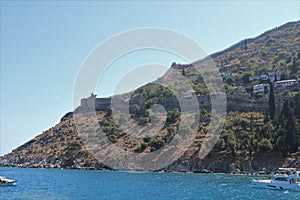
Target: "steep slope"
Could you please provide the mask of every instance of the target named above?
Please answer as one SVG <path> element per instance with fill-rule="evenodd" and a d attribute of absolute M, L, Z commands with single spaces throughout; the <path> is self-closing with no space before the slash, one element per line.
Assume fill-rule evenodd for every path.
<path fill-rule="evenodd" d="M 63 117 L 60 123 L 39 135 L 38 136 L 17 148 L 10 153 L 1 158 L 1 166 L 33 167 L 58 168 L 68 168 L 99 169 L 103 169 L 107 167 L 105 166 L 97 162 L 97 161 L 86 149 L 83 145 L 77 133 L 71 113 L 70 113 Z"/>
<path fill-rule="evenodd" d="M 294 102 L 284 108 L 289 111 L 299 109 L 299 95 L 297 89 L 286 92 L 284 97 L 281 92 L 276 93 L 278 119 L 271 121 L 265 111 L 268 106 L 268 95 L 256 96 L 252 93 L 253 85 L 267 82 L 263 80 L 249 81 L 249 77 L 258 74 L 266 74 L 274 70 L 280 70 L 285 72 L 285 79 L 292 78 L 300 78 L 300 21 L 289 23 L 264 33 L 258 37 L 244 40 L 225 50 L 211 55 L 222 73 L 230 73 L 229 77 L 224 77 L 226 91 L 228 96 L 228 110 L 235 111 L 228 113 L 221 136 L 212 152 L 203 160 L 199 159 L 198 154 L 210 121 L 210 108 L 204 106 L 199 110 L 200 122 L 197 133 L 194 134 L 195 140 L 186 153 L 172 164 L 163 169 L 166 170 L 204 172 L 208 171 L 219 172 L 237 172 L 242 171 L 247 172 L 258 171 L 264 168 L 270 171 L 282 166 L 300 168 L 300 150 L 283 149 L 282 143 L 287 141 L 287 135 L 292 128 L 289 123 L 281 124 L 280 121 L 287 121 L 294 116 L 284 116 L 280 115 L 284 100 Z M 94 158 L 92 154 L 87 150 L 77 132 L 72 113 L 67 113 L 56 126 L 44 132 L 25 144 L 17 148 L 10 153 L 0 158 L 0 166 L 39 167 L 93 169 L 110 169 Z M 166 123 L 156 136 L 145 138 L 134 138 L 118 127 L 111 115 L 110 107 L 105 104 L 101 105 L 97 111 L 98 122 L 111 142 L 127 151 L 139 153 L 149 153 L 162 147 L 175 137 L 180 121 L 180 109 L 175 101 L 171 104 L 163 99 L 173 98 L 174 94 L 167 89 L 156 85 L 149 84 L 136 90 L 130 105 L 130 117 L 143 126 L 149 126 L 150 120 L 154 119 L 148 108 L 157 103 L 166 106 L 168 113 Z M 200 98 L 206 99 L 207 90 L 201 77 L 191 66 L 182 69 L 181 65 L 177 65 L 178 71 L 185 70 L 185 76 L 190 78 L 194 74 L 196 78 L 192 80 L 194 89 Z M 89 109 L 83 105 L 75 110 L 87 122 L 82 129 L 87 133 L 97 134 L 99 130 L 95 127 L 89 125 Z M 295 112 L 295 124 L 296 136 L 300 138 L 297 125 L 300 121 L 300 116 Z M 235 89 L 240 86 L 245 87 L 245 92 L 241 93 Z M 103 100 L 92 97 L 87 99 L 99 102 Z M 191 127 L 186 127 L 188 132 Z M 125 120 L 123 123 L 130 123 Z"/>
<path fill-rule="evenodd" d="M 262 83 L 263 81 L 257 81 L 249 82 L 248 77 L 256 75 L 264 75 L 277 70 L 282 72 L 282 76 L 281 79 L 291 79 L 300 77 L 299 61 L 300 55 L 300 21 L 288 23 L 265 32 L 257 37 L 243 40 L 227 49 L 211 55 L 219 69 L 226 75 L 228 73 L 229 76 L 225 78 L 225 82 L 227 84 L 227 92 L 232 93 L 235 91 L 230 90 L 231 86 L 237 86 L 241 85 L 251 88 L 255 84 Z M 194 63 L 196 64 L 202 61 L 199 61 Z M 226 80 L 230 78 L 230 82 Z"/>

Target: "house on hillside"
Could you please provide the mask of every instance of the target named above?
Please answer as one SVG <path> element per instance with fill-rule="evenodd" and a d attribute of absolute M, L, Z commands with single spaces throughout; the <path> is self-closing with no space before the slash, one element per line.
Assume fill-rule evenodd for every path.
<path fill-rule="evenodd" d="M 273 83 L 276 79 L 276 75 L 275 71 L 270 72 L 268 73 L 270 82 Z"/>
<path fill-rule="evenodd" d="M 268 80 L 268 75 L 264 74 L 260 74 L 262 75 L 258 75 L 250 76 L 249 78 L 249 82 L 251 82 L 257 80 L 264 80 L 264 81 Z"/>
<path fill-rule="evenodd" d="M 276 81 L 274 84 L 274 86 L 275 90 L 279 91 L 284 90 L 286 89 L 291 90 L 299 89 L 299 80 L 295 79 L 289 79 L 291 80 Z"/>
<path fill-rule="evenodd" d="M 187 91 L 184 93 L 184 98 L 191 98 L 194 94 L 195 96 L 195 91 L 191 90 Z"/>
<path fill-rule="evenodd" d="M 224 77 L 224 79 L 231 76 L 231 73 L 229 72 L 225 72 L 227 73 L 222 73 L 221 75 L 223 79 Z"/>
<path fill-rule="evenodd" d="M 280 81 L 281 79 L 282 71 L 276 70 L 274 71 L 268 73 L 268 74 L 270 82 L 272 82 L 272 84 L 275 80 Z"/>
<path fill-rule="evenodd" d="M 260 80 L 264 80 L 264 81 L 268 80 L 268 75 L 264 74 L 260 75 L 259 78 Z"/>
<path fill-rule="evenodd" d="M 243 86 L 237 86 L 236 91 L 238 92 L 242 92 L 242 93 L 246 92 L 246 88 Z"/>
<path fill-rule="evenodd" d="M 254 80 L 259 80 L 259 75 L 253 75 L 255 76 L 250 76 L 249 78 L 249 82 L 256 81 Z"/>
<path fill-rule="evenodd" d="M 261 93 L 268 93 L 270 89 L 270 85 L 268 84 L 257 84 L 259 85 L 254 85 L 253 88 L 253 92 L 254 94 Z"/>

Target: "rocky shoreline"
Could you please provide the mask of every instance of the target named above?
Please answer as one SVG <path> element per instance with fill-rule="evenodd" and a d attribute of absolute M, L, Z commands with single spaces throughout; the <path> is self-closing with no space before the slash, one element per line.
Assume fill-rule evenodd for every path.
<path fill-rule="evenodd" d="M 300 153 L 293 154 L 286 158 L 280 157 L 276 153 L 272 153 L 261 155 L 257 155 L 252 161 L 238 160 L 234 160 L 226 158 L 226 155 L 216 154 L 218 153 L 213 153 L 206 158 L 202 160 L 200 160 L 192 156 L 189 160 L 184 156 L 176 161 L 170 165 L 160 170 L 152 171 L 155 172 L 182 173 L 215 173 L 238 174 L 258 175 L 275 174 L 280 167 L 293 168 L 300 170 Z M 50 163 L 46 163 L 45 160 L 39 160 L 35 159 L 28 161 L 23 157 L 17 157 L 20 159 L 4 156 L 0 157 L 0 167 L 32 168 L 64 169 L 73 170 L 115 170 L 100 163 L 95 159 L 90 162 L 79 162 L 79 160 L 73 161 L 74 165 L 67 165 L 62 162 Z M 123 171 L 141 171 L 139 170 L 130 170 L 127 169 Z M 273 158 L 277 157 L 277 160 Z M 13 159 L 16 162 L 12 162 Z M 122 171 L 121 169 L 116 171 Z M 27 162 L 20 162 L 25 161 Z"/>
<path fill-rule="evenodd" d="M 160 173 L 185 173 L 190 174 L 188 173 L 195 174 L 222 174 L 241 175 L 274 175 L 278 171 L 272 172 L 264 170 L 251 172 L 244 172 L 240 171 L 230 172 L 215 172 L 208 170 L 204 169 L 200 171 L 180 171 L 164 170 L 160 170 L 152 171 L 150 172 Z M 22 164 L 18 164 L 16 165 L 1 165 L 0 167 L 9 168 L 27 168 L 46 169 L 52 169 L 71 170 L 88 170 L 107 171 L 127 171 L 125 170 L 118 170 L 102 168 L 84 167 L 73 167 L 61 168 L 54 166 L 34 166 L 36 165 L 30 166 L 23 166 Z M 141 171 L 144 172 L 148 172 L 150 171 Z M 299 168 L 296 170 L 299 171 Z M 135 171 L 138 172 L 142 172 L 140 171 Z"/>

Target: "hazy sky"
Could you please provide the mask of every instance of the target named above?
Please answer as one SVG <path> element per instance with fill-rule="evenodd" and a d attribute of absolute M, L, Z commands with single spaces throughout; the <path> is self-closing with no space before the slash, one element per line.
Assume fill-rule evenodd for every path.
<path fill-rule="evenodd" d="M 108 38 L 121 32 L 136 28 L 147 27 L 158 27 L 176 30 L 190 37 L 201 45 L 209 54 L 223 49 L 245 38 L 256 36 L 269 29 L 283 24 L 289 21 L 295 21 L 300 19 L 300 1 L 183 1 L 159 1 L 149 2 L 127 1 L 79 1 L 1 1 L 1 121 L 0 144 L 0 156 L 8 152 L 58 123 L 61 117 L 67 112 L 73 109 L 72 97 L 74 84 L 81 65 L 93 49 L 101 42 Z M 176 57 L 163 53 L 150 53 L 148 57 L 146 52 L 142 56 L 138 54 L 127 57 L 114 65 L 103 80 L 108 86 L 94 92 L 106 97 L 112 93 L 109 85 L 114 84 L 118 76 L 122 76 L 122 66 L 132 66 L 143 63 L 154 62 L 169 66 L 174 61 L 179 61 Z"/>

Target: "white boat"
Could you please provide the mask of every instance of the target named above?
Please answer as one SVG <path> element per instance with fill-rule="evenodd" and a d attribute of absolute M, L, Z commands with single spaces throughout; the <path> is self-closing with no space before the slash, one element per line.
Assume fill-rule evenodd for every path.
<path fill-rule="evenodd" d="M 258 179 L 252 181 L 253 186 L 259 188 L 275 189 L 284 190 L 299 190 L 300 192 L 300 182 L 296 182 L 299 177 L 299 173 L 300 172 L 296 171 L 294 173 L 290 175 L 284 174 L 275 174 L 273 177 L 273 179 L 262 180 Z"/>
<path fill-rule="evenodd" d="M 6 177 L 2 176 L 0 176 L 0 186 L 12 186 L 16 185 L 16 180 L 8 179 Z"/>

